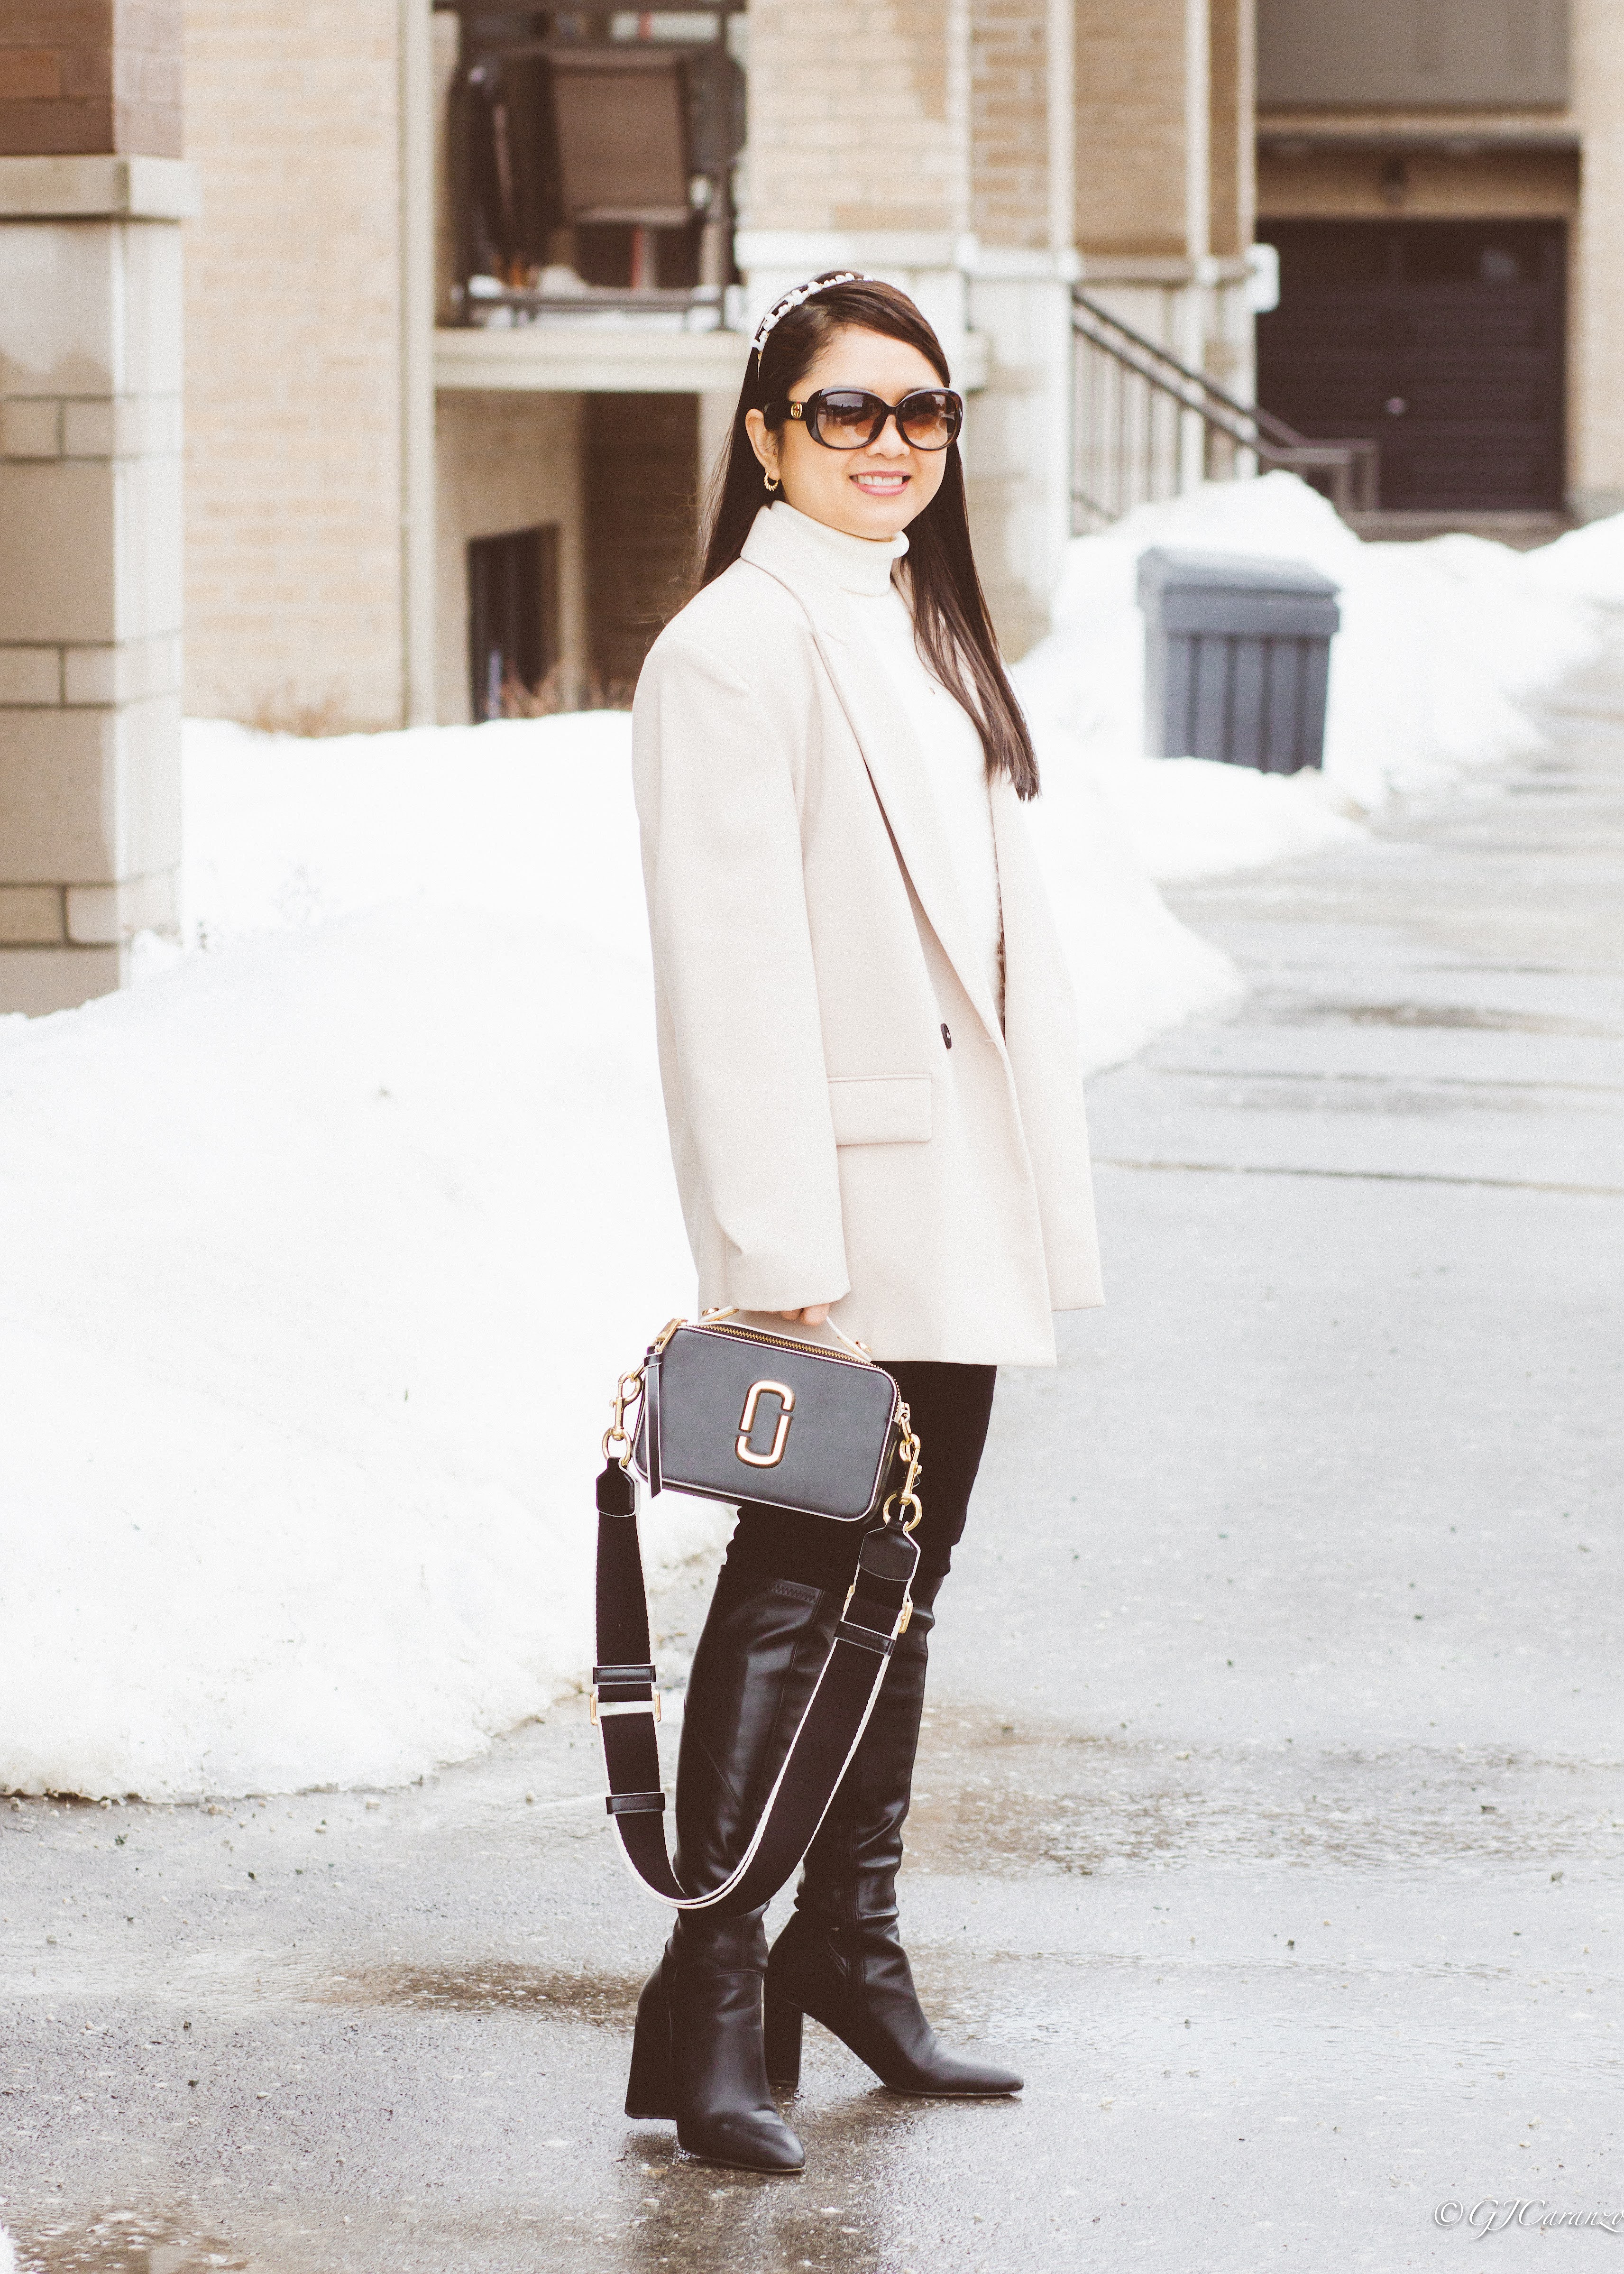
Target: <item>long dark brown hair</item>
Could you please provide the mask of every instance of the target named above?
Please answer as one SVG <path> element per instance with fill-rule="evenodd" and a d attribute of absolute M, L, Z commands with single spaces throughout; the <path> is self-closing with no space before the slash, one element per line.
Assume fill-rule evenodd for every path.
<path fill-rule="evenodd" d="M 972 550 L 962 461 L 957 441 L 948 448 L 943 481 L 933 501 L 908 524 L 906 560 L 917 645 L 929 669 L 974 722 L 985 749 L 989 772 L 1005 774 L 1023 799 L 1036 795 L 1040 779 L 1030 733 L 1000 656 Z M 864 329 L 903 342 L 919 350 L 949 385 L 949 364 L 933 328 L 905 293 L 882 282 L 863 280 L 836 283 L 782 316 L 769 333 L 759 358 L 752 353 L 735 410 L 727 450 L 712 478 L 704 520 L 702 589 L 736 561 L 767 494 L 745 423 L 749 410 L 762 410 L 774 431 L 785 423 L 784 402 L 837 332 Z"/>

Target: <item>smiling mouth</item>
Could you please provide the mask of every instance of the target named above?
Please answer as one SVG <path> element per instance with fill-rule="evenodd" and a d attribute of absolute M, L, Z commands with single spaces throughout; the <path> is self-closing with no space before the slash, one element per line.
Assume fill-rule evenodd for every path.
<path fill-rule="evenodd" d="M 905 487 L 911 478 L 906 473 L 885 474 L 871 473 L 856 473 L 851 478 L 856 486 L 875 494 L 896 494 Z"/>

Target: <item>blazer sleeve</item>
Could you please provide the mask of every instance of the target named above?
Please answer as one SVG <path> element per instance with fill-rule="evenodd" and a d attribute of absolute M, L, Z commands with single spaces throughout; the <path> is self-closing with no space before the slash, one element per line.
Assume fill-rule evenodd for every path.
<path fill-rule="evenodd" d="M 727 1301 L 751 1310 L 778 1311 L 838 1299 L 849 1291 L 838 1171 L 803 870 L 801 822 L 791 756 L 756 696 L 733 666 L 698 641 L 666 633 L 651 651 L 638 685 L 634 712 L 634 772 L 657 980 L 688 1150 L 703 1177 L 704 1199 L 726 1244 Z"/>

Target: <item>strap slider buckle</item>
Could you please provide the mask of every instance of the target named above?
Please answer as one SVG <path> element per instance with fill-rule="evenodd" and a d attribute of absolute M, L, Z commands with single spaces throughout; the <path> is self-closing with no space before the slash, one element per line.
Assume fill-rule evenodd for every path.
<path fill-rule="evenodd" d="M 906 1632 L 911 1621 L 914 1607 L 911 1596 L 906 1595 L 899 1615 L 891 1630 L 891 1640 L 896 1640 Z M 856 1592 L 856 1585 L 854 1581 L 848 1589 L 842 1608 L 841 1623 L 845 1621 Z"/>
<path fill-rule="evenodd" d="M 656 1725 L 663 1720 L 660 1692 L 655 1690 L 649 1700 L 618 1703 L 599 1704 L 598 1686 L 594 1684 L 589 1693 L 589 1710 L 590 1725 L 598 1728 L 605 1718 L 628 1714 L 650 1713 Z"/>

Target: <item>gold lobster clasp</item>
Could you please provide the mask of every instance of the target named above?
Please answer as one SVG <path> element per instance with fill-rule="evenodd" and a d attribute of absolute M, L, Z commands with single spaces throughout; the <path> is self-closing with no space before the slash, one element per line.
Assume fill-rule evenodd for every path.
<path fill-rule="evenodd" d="M 632 1451 L 632 1440 L 623 1423 L 627 1408 L 635 1403 L 643 1387 L 643 1370 L 640 1367 L 620 1376 L 613 1401 L 613 1421 L 602 1438 L 602 1451 L 605 1462 L 615 1460 L 624 1472 L 628 1468 Z M 617 1453 L 611 1449 L 617 1442 L 621 1449 Z"/>
<path fill-rule="evenodd" d="M 921 1469 L 921 1449 L 920 1438 L 914 1430 L 908 1408 L 905 1404 L 900 1410 L 904 1434 L 898 1448 L 899 1454 L 907 1463 L 907 1473 L 901 1489 L 888 1495 L 883 1506 L 882 1523 L 890 1524 L 893 1519 L 893 1510 L 911 1510 L 913 1513 L 903 1519 L 903 1531 L 911 1535 L 922 1517 L 922 1505 L 914 1488 Z"/>

